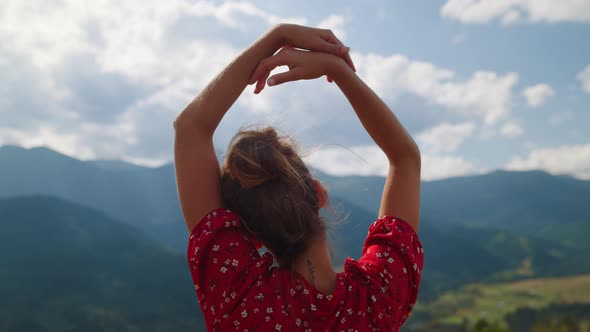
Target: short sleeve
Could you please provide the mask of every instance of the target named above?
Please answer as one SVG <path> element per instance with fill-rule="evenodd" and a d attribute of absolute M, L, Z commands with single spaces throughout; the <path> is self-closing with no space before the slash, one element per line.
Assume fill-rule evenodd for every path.
<path fill-rule="evenodd" d="M 383 216 L 374 222 L 369 228 L 368 235 L 363 247 L 362 257 L 357 261 L 351 259 L 347 264 L 363 276 L 380 294 L 387 295 L 389 305 L 384 309 L 397 316 L 400 326 L 406 320 L 416 302 L 423 265 L 423 249 L 416 233 L 408 223 L 400 219 L 390 216 Z"/>
<path fill-rule="evenodd" d="M 199 300 L 207 321 L 208 327 L 223 316 L 241 296 L 240 292 L 245 288 L 246 284 L 259 273 L 255 269 L 256 265 L 260 268 L 260 257 L 252 238 L 244 232 L 240 218 L 237 214 L 227 209 L 219 208 L 208 213 L 195 227 L 189 236 L 187 254 L 191 272 Z"/>

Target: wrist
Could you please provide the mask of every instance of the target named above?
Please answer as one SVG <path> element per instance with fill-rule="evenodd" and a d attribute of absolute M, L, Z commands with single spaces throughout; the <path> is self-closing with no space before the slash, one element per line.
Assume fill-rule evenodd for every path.
<path fill-rule="evenodd" d="M 349 75 L 354 75 L 354 71 L 350 67 L 341 57 L 334 56 L 333 60 L 330 65 L 328 69 L 328 75 L 337 83 L 341 81 L 345 80 L 351 76 Z"/>
<path fill-rule="evenodd" d="M 286 41 L 286 37 L 287 35 L 285 31 L 287 28 L 287 24 L 283 23 L 280 23 L 275 25 L 270 29 L 269 29 L 266 35 L 266 37 L 273 46 L 275 49 L 275 51 L 278 50 L 285 45 Z"/>

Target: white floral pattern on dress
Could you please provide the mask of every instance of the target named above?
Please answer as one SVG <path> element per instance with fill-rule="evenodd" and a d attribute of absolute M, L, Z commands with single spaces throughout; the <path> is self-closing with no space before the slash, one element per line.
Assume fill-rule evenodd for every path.
<path fill-rule="evenodd" d="M 423 262 L 423 249 L 412 227 L 400 219 L 389 216 L 381 217 L 369 226 L 369 230 L 361 258 L 356 260 L 350 258 L 345 261 L 344 272 L 339 273 L 336 288 L 332 294 L 321 293 L 300 276 L 273 266 L 273 259 L 270 253 L 260 255 L 254 244 L 258 242 L 245 232 L 238 215 L 228 209 L 214 209 L 193 229 L 188 239 L 187 256 L 196 291 L 209 331 L 333 331 L 397 331 L 410 314 L 417 297 Z"/>

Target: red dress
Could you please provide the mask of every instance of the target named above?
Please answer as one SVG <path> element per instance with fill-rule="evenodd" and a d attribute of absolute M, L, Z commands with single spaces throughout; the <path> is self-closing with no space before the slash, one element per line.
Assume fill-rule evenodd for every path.
<path fill-rule="evenodd" d="M 309 282 L 296 272 L 273 266 L 273 256 L 269 253 L 260 255 L 255 245 L 255 240 L 243 230 L 239 216 L 229 210 L 220 208 L 210 212 L 192 231 L 188 240 L 188 260 L 196 291 L 209 331 L 397 331 L 409 315 L 416 300 L 423 263 L 423 250 L 417 235 L 408 223 L 390 216 L 381 217 L 370 226 L 362 256 L 358 261 L 347 257 L 344 266 L 344 272 L 338 273 L 336 289 L 329 295 L 316 290 Z"/>

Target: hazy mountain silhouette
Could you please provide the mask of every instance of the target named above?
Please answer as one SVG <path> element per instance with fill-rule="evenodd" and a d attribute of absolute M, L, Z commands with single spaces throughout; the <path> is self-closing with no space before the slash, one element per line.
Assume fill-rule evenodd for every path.
<path fill-rule="evenodd" d="M 590 248 L 584 236 L 590 229 L 590 212 L 585 205 L 590 194 L 590 181 L 580 181 L 566 176 L 555 176 L 542 172 L 507 172 L 501 171 L 483 175 L 426 182 L 422 185 L 422 211 L 420 236 L 424 245 L 427 262 L 423 296 L 470 281 L 522 277 L 532 275 L 571 274 L 590 270 L 590 264 L 577 264 L 581 262 L 590 262 Z M 135 227 L 159 243 L 182 253 L 185 249 L 187 233 L 178 204 L 173 164 L 151 169 L 116 161 L 78 161 L 45 148 L 26 149 L 5 145 L 0 150 L 0 197 L 39 194 L 55 196 L 81 205 L 93 208 Z M 333 205 L 339 213 L 327 218 L 337 221 L 349 216 L 331 228 L 336 263 L 347 257 L 358 258 L 370 223 L 376 219 L 384 177 L 334 177 L 315 171 L 317 177 L 327 184 Z M 520 268 L 528 263 L 528 273 L 513 272 Z"/>
<path fill-rule="evenodd" d="M 0 331 L 132 331 L 197 330 L 204 325 L 184 255 L 165 249 L 144 236 L 133 227 L 115 220 L 97 211 L 79 206 L 54 197 L 33 196 L 0 199 L 0 260 L 2 264 L 0 275 Z"/>

